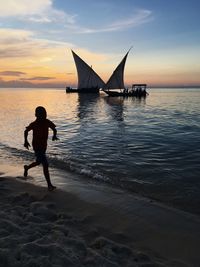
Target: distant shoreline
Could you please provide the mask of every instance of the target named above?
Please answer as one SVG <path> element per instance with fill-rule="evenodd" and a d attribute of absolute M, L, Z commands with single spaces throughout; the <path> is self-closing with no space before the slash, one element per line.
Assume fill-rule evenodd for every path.
<path fill-rule="evenodd" d="M 35 86 L 37 87 L 31 86 L 32 87 L 27 86 L 27 87 L 25 86 L 21 87 L 23 86 L 11 87 L 5 87 L 7 86 L 1 87 L 0 85 L 0 89 L 59 89 L 61 90 L 65 89 L 65 86 L 61 87 L 51 86 L 39 87 Z M 155 89 L 200 89 L 200 85 L 196 86 L 154 86 L 148 85 L 148 88 Z M 127 86 L 125 87 L 129 87 L 131 86 Z"/>

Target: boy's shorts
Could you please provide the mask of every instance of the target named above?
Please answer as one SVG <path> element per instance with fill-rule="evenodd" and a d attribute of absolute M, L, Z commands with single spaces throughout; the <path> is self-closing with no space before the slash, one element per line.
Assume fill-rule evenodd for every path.
<path fill-rule="evenodd" d="M 48 163 L 45 152 L 43 151 L 37 150 L 39 151 L 35 151 L 36 162 L 40 164 L 41 163 L 44 165 L 48 165 Z"/>

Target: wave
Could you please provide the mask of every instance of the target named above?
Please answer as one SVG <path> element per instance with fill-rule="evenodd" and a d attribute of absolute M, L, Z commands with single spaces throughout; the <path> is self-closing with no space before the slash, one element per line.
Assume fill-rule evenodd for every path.
<path fill-rule="evenodd" d="M 86 176 L 93 179 L 100 181 L 109 182 L 109 178 L 95 170 L 85 164 L 81 163 L 76 160 L 72 160 L 67 158 L 62 158 L 55 154 L 48 154 L 47 157 L 51 167 L 65 171 L 69 171 Z M 34 153 L 30 151 L 17 148 L 11 147 L 7 145 L 0 143 L 0 151 L 1 151 L 0 155 L 0 159 L 8 159 L 17 161 L 26 160 L 34 160 Z"/>
<path fill-rule="evenodd" d="M 155 180 L 156 178 L 150 182 L 137 178 L 126 180 L 126 177 L 123 177 L 123 173 L 118 173 L 116 172 L 114 176 L 108 176 L 103 173 L 99 170 L 94 167 L 89 166 L 85 163 L 81 162 L 77 159 L 69 158 L 62 158 L 59 154 L 54 154 L 48 153 L 48 159 L 51 167 L 63 171 L 75 173 L 80 175 L 79 177 L 87 178 L 90 181 L 94 181 L 102 183 L 107 183 L 108 185 L 120 188 L 130 193 L 135 193 L 143 197 L 146 197 L 186 211 L 197 214 L 200 214 L 199 209 L 200 197 L 199 199 L 200 187 L 200 181 L 196 178 L 196 174 L 193 178 L 191 171 L 190 179 L 171 179 L 173 174 L 170 170 L 170 179 L 164 179 L 161 183 Z M 16 148 L 0 143 L 0 161 L 4 161 L 13 162 L 21 164 L 26 161 L 34 161 L 34 153 L 30 151 L 23 149 Z M 148 176 L 150 170 L 148 168 Z M 157 171 L 157 177 L 159 174 Z M 140 176 L 135 174 L 135 176 Z"/>
<path fill-rule="evenodd" d="M 63 171 L 75 173 L 80 175 L 84 178 L 88 178 L 94 181 L 102 182 L 111 185 L 119 187 L 123 189 L 126 189 L 133 192 L 144 192 L 143 187 L 146 186 L 152 186 L 152 184 L 139 180 L 135 179 L 131 181 L 127 181 L 122 178 L 121 175 L 112 177 L 106 175 L 93 167 L 93 168 L 85 163 L 80 162 L 76 159 L 60 157 L 61 155 L 48 153 L 47 157 L 50 165 L 52 167 L 59 170 L 59 169 Z M 0 143 L 0 150 L 1 154 L 0 158 L 6 159 L 17 162 L 26 161 L 26 160 L 33 161 L 34 159 L 34 153 L 28 150 L 11 147 L 7 145 Z"/>

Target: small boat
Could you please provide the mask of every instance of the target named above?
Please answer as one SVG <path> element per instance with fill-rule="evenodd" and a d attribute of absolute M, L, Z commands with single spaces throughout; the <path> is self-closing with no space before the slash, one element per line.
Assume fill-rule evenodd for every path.
<path fill-rule="evenodd" d="M 75 93 L 73 92 L 80 93 L 99 93 L 100 88 L 103 88 L 105 84 L 104 82 L 99 76 L 92 68 L 92 65 L 91 67 L 84 61 L 72 50 L 72 54 L 74 59 L 77 71 L 78 79 L 78 85 L 76 90 L 76 88 L 66 87 L 66 93 Z"/>
<path fill-rule="evenodd" d="M 133 84 L 131 90 L 130 88 L 126 88 L 122 90 L 124 91 L 109 91 L 109 90 L 105 92 L 109 95 L 107 96 L 113 96 L 130 97 L 145 97 L 149 94 L 148 93 L 146 90 L 147 85 L 145 84 Z"/>
<path fill-rule="evenodd" d="M 132 88 L 125 88 L 124 83 L 124 70 L 127 57 L 130 51 L 130 48 L 129 50 L 126 54 L 122 60 L 116 68 L 106 84 L 105 85 L 103 89 L 104 92 L 109 96 L 114 97 L 118 96 L 125 97 L 146 97 L 147 94 L 146 89 L 147 85 L 145 84 L 134 84 L 133 83 Z M 115 89 L 114 90 L 114 91 L 111 90 Z"/>

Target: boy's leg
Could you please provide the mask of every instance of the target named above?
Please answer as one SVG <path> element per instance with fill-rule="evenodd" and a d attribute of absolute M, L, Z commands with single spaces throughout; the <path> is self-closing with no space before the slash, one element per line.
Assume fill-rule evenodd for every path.
<path fill-rule="evenodd" d="M 46 157 L 45 150 L 44 151 L 38 150 L 40 151 L 35 151 L 36 158 L 36 162 L 38 162 L 42 164 L 43 168 L 43 172 L 48 186 L 48 190 L 51 191 L 55 189 L 56 187 L 52 185 L 50 178 L 48 166 L 48 161 Z"/>
<path fill-rule="evenodd" d="M 29 165 L 24 165 L 24 177 L 27 177 L 28 175 L 28 171 L 29 169 L 39 165 L 41 163 L 35 162 L 34 162 Z"/>
<path fill-rule="evenodd" d="M 47 182 L 49 192 L 50 191 L 54 190 L 56 187 L 52 185 L 50 178 L 48 166 L 48 164 L 43 164 L 43 172 L 46 180 Z"/>

